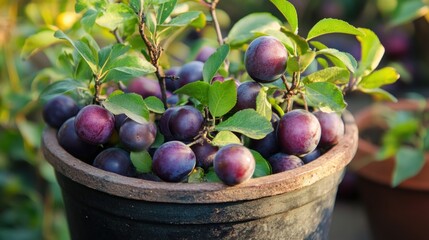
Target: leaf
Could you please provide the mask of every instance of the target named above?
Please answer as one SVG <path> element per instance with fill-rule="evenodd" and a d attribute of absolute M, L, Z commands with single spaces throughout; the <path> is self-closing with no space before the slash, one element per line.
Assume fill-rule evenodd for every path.
<path fill-rule="evenodd" d="M 177 3 L 177 0 L 170 0 L 160 5 L 158 9 L 157 20 L 157 24 L 159 25 L 164 23 L 164 22 L 170 15 L 174 9 Z"/>
<path fill-rule="evenodd" d="M 127 93 L 123 94 L 113 94 L 108 97 L 102 104 L 105 108 L 111 112 L 116 115 L 123 113 L 133 120 L 139 123 L 145 123 L 149 118 L 149 111 L 143 99 L 140 95 L 133 93 Z"/>
<path fill-rule="evenodd" d="M 284 44 L 289 54 L 294 54 L 295 52 L 295 48 L 294 44 L 290 38 L 284 33 L 279 30 L 269 29 L 267 29 L 262 32 L 254 32 L 256 36 L 256 37 L 263 36 L 273 36 Z"/>
<path fill-rule="evenodd" d="M 110 68 L 109 73 L 107 79 L 122 80 L 122 81 L 130 79 L 135 77 L 139 77 L 147 74 L 155 72 L 155 67 L 150 63 L 142 56 L 132 52 L 128 52 L 128 53 L 122 56 L 117 58 L 109 67 Z"/>
<path fill-rule="evenodd" d="M 85 85 L 81 82 L 74 80 L 70 79 L 66 79 L 66 80 L 57 81 L 47 86 L 40 94 L 40 98 L 43 99 L 48 99 L 56 95 L 63 94 L 67 92 L 75 91 L 79 88 L 85 88 Z"/>
<path fill-rule="evenodd" d="M 361 44 L 361 57 L 359 69 L 356 73 L 356 77 L 362 77 L 367 75 L 377 68 L 384 54 L 385 50 L 380 41 L 375 33 L 368 29 L 360 28 L 360 30 L 366 34 L 363 36 L 356 37 Z"/>
<path fill-rule="evenodd" d="M 143 8 L 144 10 L 144 2 L 146 1 L 142 0 L 130 0 L 129 3 L 130 6 L 136 14 L 140 12 Z"/>
<path fill-rule="evenodd" d="M 297 52 L 300 55 L 304 55 L 310 48 L 307 41 L 305 39 L 298 35 L 284 28 L 282 28 L 282 32 L 286 34 L 287 38 L 288 37 L 295 43 Z M 297 53 L 293 54 L 296 55 L 296 54 Z"/>
<path fill-rule="evenodd" d="M 305 77 L 302 81 L 305 83 L 318 82 L 330 82 L 336 84 L 343 84 L 348 82 L 350 78 L 350 72 L 346 69 L 339 67 L 329 67 L 310 74 Z"/>
<path fill-rule="evenodd" d="M 196 99 L 202 103 L 204 105 L 208 105 L 209 101 L 209 96 L 208 98 L 210 85 L 208 83 L 201 81 L 195 81 L 197 82 L 193 82 L 189 83 L 178 89 L 173 93 L 178 94 L 184 94 L 190 97 L 192 97 Z"/>
<path fill-rule="evenodd" d="M 222 182 L 218 176 L 216 174 L 213 167 L 210 167 L 208 170 L 208 171 L 205 176 L 205 180 L 208 182 Z"/>
<path fill-rule="evenodd" d="M 253 109 L 245 109 L 235 113 L 234 115 L 230 117 L 226 120 L 218 124 L 215 128 L 215 130 L 221 131 L 223 130 L 236 132 L 247 136 L 253 139 L 262 139 L 268 134 L 273 131 L 272 124 L 264 117 L 260 115 Z"/>
<path fill-rule="evenodd" d="M 287 67 L 287 71 L 291 73 L 296 72 L 304 72 L 307 68 L 313 61 L 315 59 L 316 53 L 312 51 L 310 51 L 303 54 L 304 55 L 290 57 L 288 60 Z"/>
<path fill-rule="evenodd" d="M 237 99 L 237 88 L 234 80 L 228 80 L 224 82 L 216 81 L 210 86 L 208 93 L 208 105 L 210 113 L 215 117 L 220 117 L 224 115 L 228 112 L 235 106 Z"/>
<path fill-rule="evenodd" d="M 256 165 L 255 166 L 255 170 L 252 177 L 255 178 L 256 178 L 269 175 L 272 174 L 272 170 L 271 166 L 267 160 L 258 152 L 250 149 L 251 152 L 255 160 Z"/>
<path fill-rule="evenodd" d="M 347 68 L 350 72 L 354 73 L 356 70 L 357 66 L 357 62 L 354 58 L 354 57 L 347 53 L 339 51 L 336 49 L 328 48 L 326 49 L 318 50 L 317 55 L 324 55 L 328 57 L 335 65 L 339 67 L 343 67 Z"/>
<path fill-rule="evenodd" d="M 191 173 L 188 177 L 187 180 L 188 183 L 199 183 L 204 182 L 204 169 L 200 167 L 196 167 Z"/>
<path fill-rule="evenodd" d="M 18 129 L 26 143 L 33 147 L 38 148 L 40 148 L 41 141 L 40 140 L 42 136 L 42 131 L 41 126 L 33 122 L 25 120 L 21 120 L 16 122 Z"/>
<path fill-rule="evenodd" d="M 49 46 L 59 42 L 62 41 L 55 37 L 54 36 L 54 31 L 52 30 L 46 29 L 48 30 L 43 30 L 25 39 L 25 41 L 21 51 L 21 58 L 26 59 L 27 59 L 39 51 Z"/>
<path fill-rule="evenodd" d="M 422 130 L 424 131 L 423 136 L 424 136 L 423 139 L 423 150 L 425 151 L 429 151 L 429 127 L 428 129 Z"/>
<path fill-rule="evenodd" d="M 409 0 L 405 1 L 399 1 L 395 11 L 394 12 L 391 17 L 390 23 L 393 25 L 398 25 L 411 22 L 412 21 L 418 18 L 425 16 L 429 11 L 429 7 L 426 2 L 426 4 L 421 0 Z"/>
<path fill-rule="evenodd" d="M 425 162 L 424 152 L 420 149 L 409 147 L 400 147 L 396 155 L 395 160 L 395 165 L 393 174 L 392 185 L 394 187 L 398 186 L 402 182 L 407 179 L 416 175 L 417 175 L 422 168 Z"/>
<path fill-rule="evenodd" d="M 221 132 L 217 133 L 211 143 L 213 146 L 217 146 L 221 147 L 226 145 L 234 143 L 238 144 L 242 144 L 240 140 L 235 134 L 230 131 L 219 131 Z"/>
<path fill-rule="evenodd" d="M 265 89 L 263 88 L 261 88 L 256 98 L 256 112 L 263 116 L 269 121 L 270 121 L 272 116 L 272 112 L 271 105 L 267 98 L 267 93 Z"/>
<path fill-rule="evenodd" d="M 280 30 L 281 27 L 280 22 L 277 18 L 272 15 L 268 13 L 252 13 L 242 18 L 234 24 L 229 33 L 226 39 L 226 41 L 230 46 L 235 48 L 239 47 L 248 42 L 254 38 L 256 32 L 263 32 L 266 30 L 271 29 L 276 30 Z"/>
<path fill-rule="evenodd" d="M 271 1 L 277 8 L 282 14 L 288 22 L 291 28 L 292 32 L 297 33 L 298 31 L 298 17 L 297 12 L 293 4 L 286 0 L 271 0 Z"/>
<path fill-rule="evenodd" d="M 132 152 L 131 151 L 130 156 L 132 163 L 136 169 L 139 173 L 147 173 L 151 172 L 152 168 L 152 158 L 150 154 L 146 151 L 142 151 L 140 152 Z"/>
<path fill-rule="evenodd" d="M 360 30 L 346 22 L 342 20 L 329 18 L 326 18 L 321 20 L 312 27 L 309 32 L 307 37 L 307 41 L 316 37 L 327 34 L 334 33 L 338 33 L 349 34 L 358 36 L 362 36 L 365 34 L 360 31 Z"/>
<path fill-rule="evenodd" d="M 332 112 L 342 112 L 347 106 L 344 100 L 343 95 L 341 91 L 335 84 L 327 82 L 316 82 L 310 83 L 305 85 L 305 96 L 308 104 L 317 108 L 323 111 Z"/>
<path fill-rule="evenodd" d="M 116 43 L 116 44 L 108 46 L 105 47 L 100 50 L 98 54 L 99 62 L 99 66 L 103 72 L 107 71 L 111 69 L 111 65 L 116 62 L 118 58 L 125 54 L 130 48 L 130 47 L 123 44 Z"/>
<path fill-rule="evenodd" d="M 395 97 L 390 93 L 380 88 L 367 89 L 365 88 L 358 88 L 360 91 L 371 95 L 377 100 L 380 101 L 384 101 L 397 102 L 397 98 Z"/>
<path fill-rule="evenodd" d="M 210 83 L 212 79 L 215 75 L 223 63 L 228 55 L 229 51 L 229 46 L 225 44 L 225 45 L 220 46 L 207 60 L 204 64 L 203 69 L 203 80 L 208 83 Z"/>
<path fill-rule="evenodd" d="M 378 88 L 382 86 L 396 82 L 399 78 L 400 77 L 398 73 L 394 68 L 390 67 L 385 67 L 381 69 L 373 72 L 367 76 L 365 77 L 359 82 L 358 87 L 370 89 L 374 88 Z"/>
<path fill-rule="evenodd" d="M 99 13 L 98 11 L 93 9 L 89 9 L 89 10 L 85 12 L 85 13 L 82 17 L 80 21 L 85 30 L 89 32 L 92 28 L 94 25 Z"/>
<path fill-rule="evenodd" d="M 60 39 L 64 39 L 66 40 L 76 49 L 80 56 L 84 59 L 91 69 L 94 74 L 97 74 L 98 70 L 98 55 L 94 55 L 89 46 L 83 42 L 81 41 L 74 41 L 69 38 L 65 33 L 60 30 L 59 30 L 55 32 L 54 36 Z"/>
<path fill-rule="evenodd" d="M 192 21 L 196 20 L 200 15 L 200 12 L 198 11 L 190 11 L 181 14 L 171 20 L 170 22 L 162 24 L 162 26 L 173 26 L 180 27 L 189 25 Z"/>
<path fill-rule="evenodd" d="M 75 6 L 75 10 L 78 14 L 79 13 L 85 10 L 92 9 L 101 9 L 105 8 L 108 3 L 108 1 L 106 0 L 77 0 Z"/>
<path fill-rule="evenodd" d="M 162 101 L 158 98 L 154 96 L 150 96 L 146 98 L 145 97 L 144 102 L 145 102 L 147 107 L 148 107 L 149 111 L 156 113 L 161 114 L 165 112 L 165 109 Z"/>
<path fill-rule="evenodd" d="M 97 24 L 110 30 L 111 31 L 121 28 L 126 25 L 136 25 L 138 20 L 137 21 L 137 16 L 134 12 L 132 8 L 127 5 L 123 3 L 108 4 L 105 10 L 96 20 Z"/>

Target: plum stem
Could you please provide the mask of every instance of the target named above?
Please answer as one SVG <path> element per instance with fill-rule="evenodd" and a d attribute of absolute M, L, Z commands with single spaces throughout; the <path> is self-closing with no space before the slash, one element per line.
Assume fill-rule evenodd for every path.
<path fill-rule="evenodd" d="M 159 82 L 159 83 L 161 90 L 161 96 L 164 107 L 165 108 L 167 108 L 166 85 L 165 78 L 161 66 L 159 65 L 159 61 L 161 54 L 163 50 L 160 46 L 155 43 L 152 43 L 149 38 L 148 38 L 144 32 L 144 31 L 146 27 L 146 23 L 145 25 L 146 18 L 142 10 L 140 10 L 139 14 L 138 12 L 139 18 L 139 30 L 140 36 L 145 44 L 147 48 L 151 64 L 155 67 L 155 74 Z"/>

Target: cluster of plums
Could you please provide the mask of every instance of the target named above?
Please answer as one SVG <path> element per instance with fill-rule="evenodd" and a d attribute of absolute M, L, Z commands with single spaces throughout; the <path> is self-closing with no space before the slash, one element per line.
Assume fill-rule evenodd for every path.
<path fill-rule="evenodd" d="M 280 117 L 274 113 L 271 122 L 275 130 L 262 139 L 249 139 L 246 144 L 231 144 L 221 147 L 213 146 L 209 138 L 202 136 L 201 132 L 207 124 L 205 114 L 191 105 L 177 105 L 177 97 L 172 93 L 177 89 L 189 83 L 201 80 L 204 62 L 207 58 L 203 52 L 199 59 L 166 71 L 169 108 L 162 114 L 157 114 L 154 121 L 136 122 L 123 114 L 115 115 L 99 105 L 88 105 L 81 107 L 69 96 L 59 95 L 46 103 L 43 110 L 44 121 L 50 126 L 59 130 L 57 136 L 59 143 L 68 153 L 98 168 L 126 176 L 139 176 L 130 158 L 130 152 L 148 151 L 152 157 L 152 172 L 161 180 L 169 182 L 183 182 L 198 166 L 207 171 L 212 167 L 220 180 L 228 185 L 238 184 L 251 178 L 255 170 L 255 159 L 250 149 L 257 151 L 271 164 L 273 174 L 295 168 L 312 161 L 338 142 L 344 133 L 344 123 L 337 113 L 311 112 L 301 109 L 292 110 Z M 256 98 L 263 84 L 277 80 L 286 71 L 287 51 L 279 41 L 272 37 L 259 37 L 250 44 L 245 56 L 245 66 L 250 77 L 255 81 L 241 82 L 237 88 L 237 102 L 232 112 L 248 108 L 256 108 Z M 144 98 L 151 96 L 161 97 L 161 91 L 158 82 L 145 76 L 130 81 L 123 91 L 140 94 Z M 156 148 L 152 147 L 156 139 L 162 133 L 164 142 Z M 222 76 L 213 80 L 223 81 Z M 194 141 L 200 137 L 200 141 Z"/>

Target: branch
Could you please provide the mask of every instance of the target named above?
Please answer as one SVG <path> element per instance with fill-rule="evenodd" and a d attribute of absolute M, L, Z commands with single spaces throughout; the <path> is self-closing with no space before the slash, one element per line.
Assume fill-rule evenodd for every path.
<path fill-rule="evenodd" d="M 116 28 L 116 29 L 112 31 L 112 33 L 114 36 L 117 42 L 123 44 L 124 42 L 123 38 L 119 35 L 118 28 Z"/>

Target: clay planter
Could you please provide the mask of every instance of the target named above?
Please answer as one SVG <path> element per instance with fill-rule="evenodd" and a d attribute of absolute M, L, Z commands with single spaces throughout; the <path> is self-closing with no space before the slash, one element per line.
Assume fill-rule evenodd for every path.
<path fill-rule="evenodd" d="M 357 154 L 351 165 L 358 176 L 358 185 L 359 193 L 365 206 L 370 226 L 375 239 L 411 239 L 416 240 L 429 238 L 429 229 L 427 228 L 429 220 L 429 154 L 426 154 L 426 163 L 420 173 L 416 176 L 405 181 L 396 188 L 390 186 L 394 165 L 394 158 L 383 161 L 373 162 L 374 156 L 379 148 L 369 141 L 359 138 L 359 145 Z M 356 114 L 356 122 L 361 133 L 366 129 L 375 125 L 374 120 L 377 115 L 377 109 L 369 107 Z M 395 104 L 389 104 L 393 109 L 404 110 L 411 110 L 416 109 L 416 102 L 408 100 L 402 100 Z"/>
<path fill-rule="evenodd" d="M 80 240 L 91 239 L 267 239 L 327 239 L 337 188 L 346 166 L 352 159 L 357 149 L 358 131 L 351 113 L 346 113 L 344 117 L 346 125 L 344 138 L 334 147 L 317 160 L 294 170 L 250 180 L 240 185 L 229 187 L 220 183 L 173 183 L 155 182 L 121 176 L 95 168 L 71 156 L 59 146 L 56 137 L 56 130 L 46 129 L 43 135 L 43 149 L 45 157 L 55 169 L 58 182 L 61 186 L 67 217 L 72 239 Z"/>

